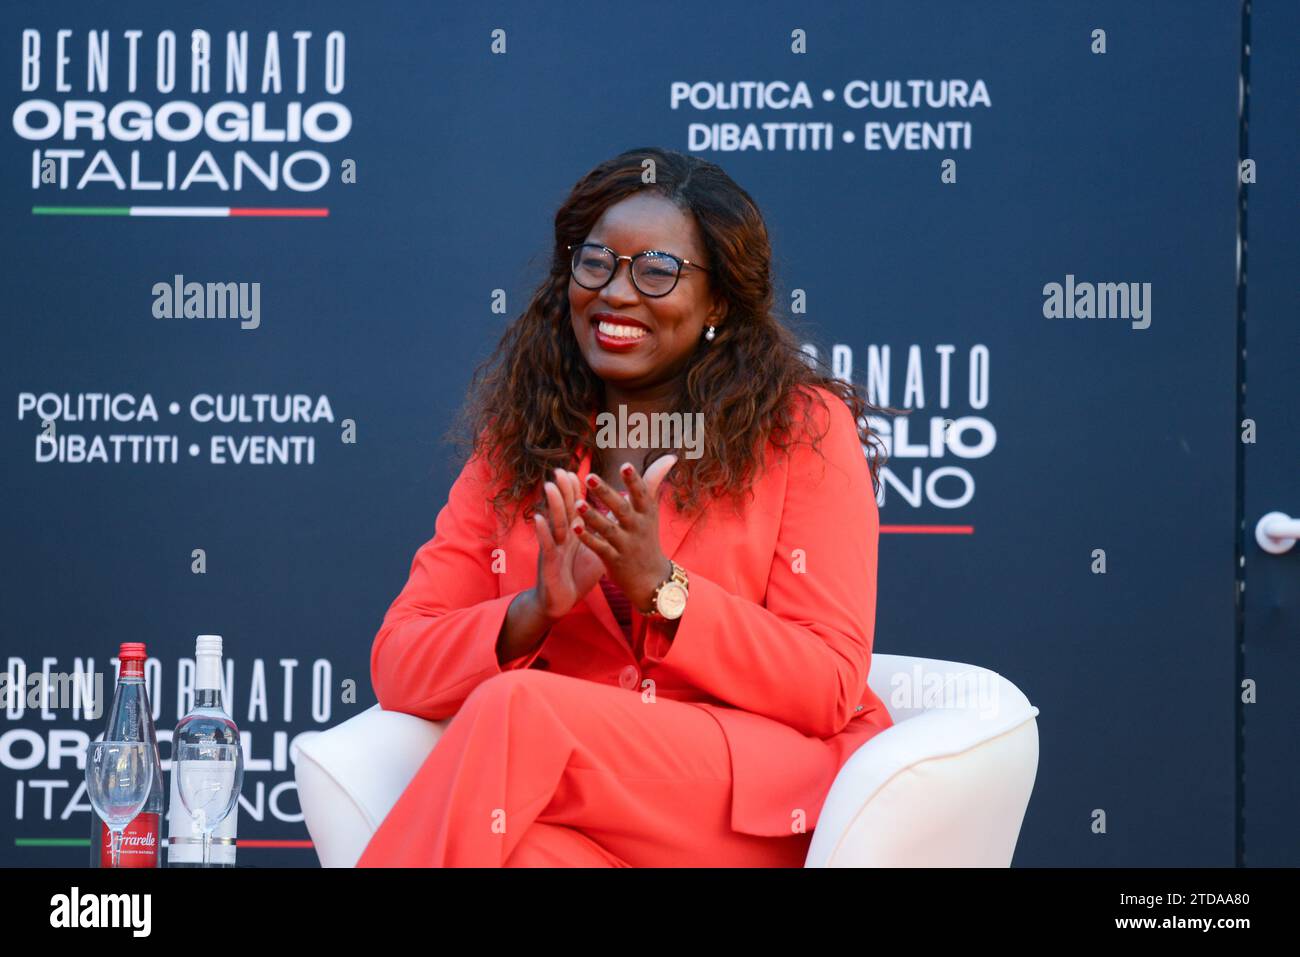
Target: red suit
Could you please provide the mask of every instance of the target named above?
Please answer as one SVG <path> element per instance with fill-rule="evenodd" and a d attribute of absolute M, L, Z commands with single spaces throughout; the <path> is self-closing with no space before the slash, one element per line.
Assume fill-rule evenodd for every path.
<path fill-rule="evenodd" d="M 689 517 L 674 509 L 667 483 L 659 489 L 661 550 L 689 575 L 689 599 L 675 632 L 634 612 L 632 644 L 623 636 L 601 588 L 594 586 L 533 652 L 500 666 L 494 649 L 510 602 L 536 582 L 538 544 L 526 512 L 500 535 L 491 507 L 487 468 L 478 456 L 465 465 L 436 521 L 436 536 L 417 551 L 407 583 L 388 611 L 373 644 L 371 676 L 381 707 L 436 720 L 456 716 L 370 842 L 357 866 L 633 865 L 638 866 L 801 866 L 822 805 L 839 768 L 859 746 L 893 722 L 868 684 L 875 614 L 878 514 L 866 460 L 847 405 L 820 388 L 829 411 L 808 404 L 821 452 L 802 442 L 783 453 L 769 443 L 767 465 L 740 515 L 722 498 Z M 584 481 L 592 463 L 588 452 L 576 472 Z"/>

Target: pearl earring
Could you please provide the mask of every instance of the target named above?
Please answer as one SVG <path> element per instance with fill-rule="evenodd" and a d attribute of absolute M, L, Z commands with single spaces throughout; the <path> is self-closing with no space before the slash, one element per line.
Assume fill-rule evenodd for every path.
<path fill-rule="evenodd" d="M 710 325 L 707 330 L 704 337 L 706 341 L 710 342 L 714 339 L 715 335 L 715 327 L 712 325 Z"/>

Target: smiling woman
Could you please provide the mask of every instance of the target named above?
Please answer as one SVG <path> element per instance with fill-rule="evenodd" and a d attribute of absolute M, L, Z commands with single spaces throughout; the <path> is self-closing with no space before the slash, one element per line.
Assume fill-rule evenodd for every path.
<path fill-rule="evenodd" d="M 726 306 L 709 288 L 701 238 L 692 216 L 660 193 L 638 192 L 610 206 L 593 226 L 582 244 L 576 245 L 571 263 L 570 310 L 576 340 L 589 367 L 606 385 L 607 399 L 612 391 L 615 406 L 627 392 L 654 388 L 675 385 L 689 359 L 699 345 L 703 326 L 715 330 L 722 323 Z M 629 261 L 629 271 L 620 274 L 619 267 L 623 260 Z M 619 253 L 636 246 L 634 254 Z M 666 251 L 674 246 L 681 251 L 676 254 Z M 650 243 L 644 250 L 638 243 Z"/>
<path fill-rule="evenodd" d="M 884 445 L 867 428 L 864 415 L 878 410 L 828 370 L 811 369 L 794 336 L 775 315 L 771 243 L 762 214 L 751 197 L 717 165 L 679 152 L 648 147 L 630 150 L 596 166 L 580 180 L 556 214 L 551 272 L 476 375 L 470 398 L 455 433 L 467 454 L 485 454 L 505 484 L 492 499 L 503 517 L 539 493 L 541 483 L 558 467 L 574 467 L 576 448 L 594 446 L 592 415 L 603 410 L 702 412 L 709 425 L 705 455 L 697 462 L 678 464 L 667 479 L 679 507 L 697 508 L 701 489 L 721 489 L 740 504 L 767 440 L 784 447 L 797 431 L 790 400 L 799 385 L 817 385 L 837 395 L 851 410 L 876 483 Z M 650 284 L 646 259 L 662 269 L 664 257 L 633 259 L 643 252 L 660 252 L 687 262 L 666 294 Z M 620 450 L 595 449 L 598 469 L 616 482 Z M 665 452 L 652 452 L 636 464 L 644 465 Z M 657 182 L 643 182 L 651 166 Z"/>
<path fill-rule="evenodd" d="M 469 457 L 373 644 L 372 677 L 381 706 L 435 720 L 457 716 L 361 855 L 360 865 L 490 866 L 619 865 L 800 866 L 828 788 L 851 753 L 891 721 L 868 685 L 875 610 L 878 441 L 865 427 L 870 406 L 851 385 L 809 366 L 794 337 L 773 314 L 770 247 L 763 217 L 747 193 L 711 162 L 650 147 L 619 155 L 586 174 L 556 214 L 552 272 L 475 378 L 462 423 Z M 598 427 L 598 422 L 677 414 L 705 423 L 694 456 Z"/>

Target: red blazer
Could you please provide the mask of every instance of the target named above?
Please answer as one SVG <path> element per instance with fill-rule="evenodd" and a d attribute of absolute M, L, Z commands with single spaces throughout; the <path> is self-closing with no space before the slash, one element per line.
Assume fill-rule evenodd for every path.
<path fill-rule="evenodd" d="M 726 501 L 710 501 L 704 515 L 684 516 L 673 507 L 666 482 L 660 489 L 660 533 L 663 552 L 688 571 L 690 599 L 670 641 L 663 627 L 633 613 L 634 644 L 644 650 L 640 662 L 624 637 L 600 587 L 595 587 L 554 626 L 540 647 L 500 666 L 494 649 L 509 603 L 536 582 L 537 544 L 525 512 L 502 534 L 491 509 L 488 472 L 479 455 L 467 462 L 437 518 L 435 537 L 417 550 L 406 586 L 392 603 L 373 643 L 371 679 L 382 707 L 437 721 L 452 716 L 477 684 L 509 668 L 540 668 L 632 689 L 651 679 L 655 696 L 698 703 L 717 720 L 729 745 L 733 779 L 731 826 L 742 833 L 775 837 L 813 828 L 836 773 L 856 748 L 893 722 L 867 683 L 873 641 L 879 522 L 867 463 L 848 407 L 832 393 L 818 388 L 830 412 L 808 405 L 822 443 L 820 455 L 803 442 L 785 454 L 768 445 L 769 466 L 757 479 L 742 517 Z M 581 481 L 591 469 L 588 451 L 577 470 Z"/>

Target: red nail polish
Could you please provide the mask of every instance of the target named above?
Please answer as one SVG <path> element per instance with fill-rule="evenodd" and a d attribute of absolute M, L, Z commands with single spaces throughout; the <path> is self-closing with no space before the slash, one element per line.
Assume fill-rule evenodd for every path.
<path fill-rule="evenodd" d="M 624 476 L 628 476 L 632 474 L 634 470 L 632 465 L 629 463 L 624 463 L 621 467 L 620 471 Z"/>
<path fill-rule="evenodd" d="M 581 514 L 585 514 L 589 506 L 584 500 L 579 500 L 575 506 L 580 513 Z"/>
<path fill-rule="evenodd" d="M 599 478 L 594 474 L 588 474 L 586 481 L 587 487 L 595 488 L 599 482 Z"/>

